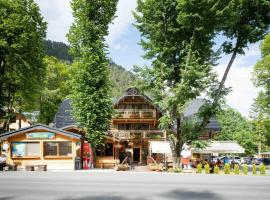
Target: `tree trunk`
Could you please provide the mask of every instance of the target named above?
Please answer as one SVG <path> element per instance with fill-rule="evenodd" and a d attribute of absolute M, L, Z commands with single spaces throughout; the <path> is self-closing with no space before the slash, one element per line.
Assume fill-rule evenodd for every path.
<path fill-rule="evenodd" d="M 228 64 L 224 73 L 222 79 L 220 83 L 217 91 L 216 92 L 214 99 L 212 103 L 212 109 L 215 109 L 221 96 L 221 93 L 225 83 L 227 76 L 232 65 L 236 57 L 237 53 L 238 46 L 237 48 L 237 45 L 234 49 L 233 53 Z M 200 128 L 204 128 L 208 123 L 209 119 L 213 116 L 205 116 L 203 120 L 201 125 Z"/>
<path fill-rule="evenodd" d="M 19 111 L 19 129 L 21 129 L 21 117 L 22 119 L 21 114 L 21 108 Z"/>
<path fill-rule="evenodd" d="M 183 144 L 181 136 L 181 118 L 179 117 L 177 118 L 176 119 L 176 134 L 172 134 L 176 137 L 171 138 L 173 137 L 169 138 L 169 139 L 172 152 L 173 166 L 174 169 L 178 168 L 182 168 L 180 155 Z M 173 130 L 172 131 L 173 133 Z"/>
<path fill-rule="evenodd" d="M 227 76 L 232 65 L 235 59 L 237 54 L 237 50 L 235 49 L 233 52 L 233 53 L 229 62 L 223 75 L 221 82 L 220 82 L 218 90 L 214 99 L 213 104 L 217 104 L 218 101 L 220 97 L 222 89 L 224 86 Z"/>

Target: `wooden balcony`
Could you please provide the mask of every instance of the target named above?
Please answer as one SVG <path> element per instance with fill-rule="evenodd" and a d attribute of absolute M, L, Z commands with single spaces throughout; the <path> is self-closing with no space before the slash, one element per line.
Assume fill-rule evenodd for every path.
<path fill-rule="evenodd" d="M 134 109 L 116 109 L 116 111 L 117 113 L 115 118 L 118 119 L 151 119 L 156 118 L 156 110 L 154 109 L 140 109 L 142 110 Z"/>
<path fill-rule="evenodd" d="M 165 131 L 159 130 L 110 130 L 110 134 L 114 136 L 113 137 L 117 138 L 121 140 L 122 139 L 165 139 L 166 137 Z"/>

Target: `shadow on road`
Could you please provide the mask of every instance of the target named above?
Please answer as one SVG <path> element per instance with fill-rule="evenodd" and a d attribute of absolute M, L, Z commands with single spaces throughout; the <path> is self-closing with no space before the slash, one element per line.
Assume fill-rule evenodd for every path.
<path fill-rule="evenodd" d="M 74 198 L 69 198 L 59 199 L 62 200 L 146 200 L 143 198 L 130 198 L 119 196 L 113 196 L 105 195 L 107 196 L 100 195 L 102 196 L 89 196 Z"/>
<path fill-rule="evenodd" d="M 165 193 L 162 196 L 167 199 L 173 199 L 177 200 L 181 199 L 188 200 L 199 200 L 197 199 L 204 200 L 222 200 L 223 198 L 209 191 L 199 191 L 201 192 L 186 190 L 172 190 L 172 191 Z"/>
<path fill-rule="evenodd" d="M 12 197 L 7 197 L 9 196 L 5 197 L 0 197 L 0 200 L 10 200 L 14 198 Z"/>
<path fill-rule="evenodd" d="M 199 200 L 197 199 L 204 200 L 222 200 L 223 198 L 209 191 L 203 191 L 199 192 L 187 190 L 172 190 L 172 191 L 160 194 L 160 195 L 157 194 L 158 197 L 163 199 L 180 200 Z M 60 199 L 63 200 L 147 200 L 144 198 L 141 197 L 139 198 L 126 197 L 120 196 L 116 196 L 102 195 L 100 196 L 89 196 L 74 198 L 70 198 Z M 157 197 L 155 196 L 146 198 L 149 199 L 154 199 Z"/>

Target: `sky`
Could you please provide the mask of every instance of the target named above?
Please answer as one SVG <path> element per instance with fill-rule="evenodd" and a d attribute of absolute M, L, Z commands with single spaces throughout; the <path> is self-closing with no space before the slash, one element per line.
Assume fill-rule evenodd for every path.
<path fill-rule="evenodd" d="M 109 55 L 114 61 L 116 63 L 128 70 L 132 70 L 133 66 L 137 65 L 141 66 L 145 64 L 150 64 L 150 62 L 143 59 L 142 56 L 144 52 L 138 43 L 140 42 L 140 34 L 136 28 L 132 24 L 135 22 L 131 12 L 136 8 L 136 0 L 119 0 L 116 16 L 117 16 L 109 27 L 109 34 L 106 39 L 109 47 Z M 249 46 L 244 56 L 238 55 L 230 71 L 225 84 L 228 87 L 232 87 L 232 92 L 228 95 L 226 99 L 229 106 L 241 112 L 245 116 L 248 118 L 251 106 L 258 93 L 258 89 L 254 87 L 251 80 L 253 67 L 254 65 L 261 57 L 259 47 L 260 42 Z M 59 41 L 68 43 L 66 36 L 68 32 L 69 28 L 73 21 L 72 12 L 70 5 L 70 0 L 34 0 L 39 6 L 44 19 L 48 23 L 47 34 L 47 38 L 54 41 Z M 217 62 L 219 63 L 215 70 L 218 73 L 220 80 L 224 72 L 230 57 L 230 55 L 223 55 L 221 59 Z M 222 38 L 218 38 L 220 41 Z"/>

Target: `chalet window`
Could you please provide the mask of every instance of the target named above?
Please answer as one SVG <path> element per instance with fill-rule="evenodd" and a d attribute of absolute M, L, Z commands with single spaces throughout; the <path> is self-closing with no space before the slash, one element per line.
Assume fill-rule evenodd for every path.
<path fill-rule="evenodd" d="M 72 143 L 68 141 L 64 141 L 66 142 L 44 142 L 44 156 L 66 156 L 70 157 L 72 154 Z"/>
<path fill-rule="evenodd" d="M 12 142 L 12 157 L 39 157 L 40 155 L 40 143 L 38 142 Z"/>
<path fill-rule="evenodd" d="M 113 143 L 107 143 L 104 149 L 98 150 L 97 148 L 96 152 L 96 156 L 113 156 Z"/>
<path fill-rule="evenodd" d="M 105 152 L 105 156 L 113 156 L 113 143 L 109 143 L 106 145 Z"/>

